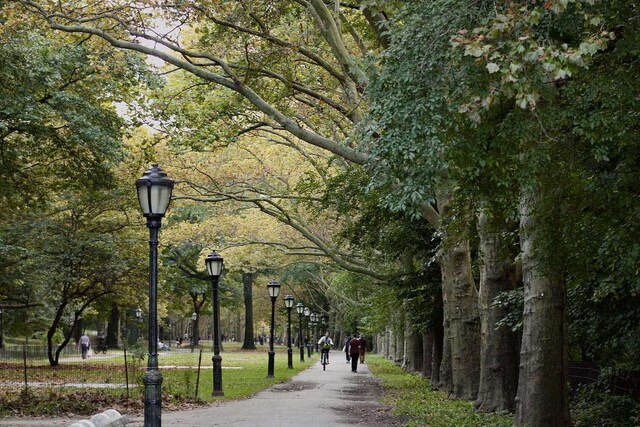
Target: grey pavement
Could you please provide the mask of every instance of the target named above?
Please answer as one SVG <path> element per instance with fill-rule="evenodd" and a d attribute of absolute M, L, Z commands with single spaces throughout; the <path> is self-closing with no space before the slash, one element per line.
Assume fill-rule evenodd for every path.
<path fill-rule="evenodd" d="M 283 426 L 311 427 L 316 426 L 346 426 L 353 425 L 376 426 L 402 426 L 402 420 L 391 414 L 390 408 L 378 402 L 382 394 L 381 388 L 370 372 L 366 365 L 359 365 L 357 373 L 352 373 L 350 365 L 345 363 L 339 352 L 335 352 L 334 358 L 323 372 L 322 365 L 318 362 L 285 382 L 273 386 L 247 399 L 217 402 L 207 407 L 184 411 L 162 412 L 162 426 L 167 427 L 173 426 L 190 427 L 231 426 L 235 427 L 262 426 L 268 427 Z M 0 419 L 0 426 L 10 426 L 15 427 L 32 426 L 63 427 L 79 419 L 67 419 L 49 420 L 11 420 L 9 424 Z M 143 426 L 143 416 L 129 416 L 132 421 L 126 426 L 137 427 Z"/>

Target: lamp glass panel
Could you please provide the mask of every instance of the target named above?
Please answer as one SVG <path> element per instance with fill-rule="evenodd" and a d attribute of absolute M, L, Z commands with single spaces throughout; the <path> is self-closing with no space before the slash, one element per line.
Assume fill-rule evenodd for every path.
<path fill-rule="evenodd" d="M 291 295 L 287 295 L 284 300 L 285 300 L 285 307 L 290 308 L 292 308 L 294 303 L 294 300 L 292 296 Z"/>
<path fill-rule="evenodd" d="M 276 282 L 274 281 L 270 281 L 267 286 L 270 298 L 271 297 L 276 298 L 279 294 L 280 289 L 280 285 Z"/>
<path fill-rule="evenodd" d="M 207 258 L 206 263 L 207 269 L 210 276 L 220 276 L 222 268 L 223 263 L 223 259 L 212 259 L 214 260 Z"/>
<path fill-rule="evenodd" d="M 151 187 L 151 200 L 150 204 L 154 214 L 164 215 L 168 207 L 170 201 L 171 193 L 171 188 L 164 186 L 155 185 Z"/>
<path fill-rule="evenodd" d="M 139 186 L 138 189 L 138 198 L 140 205 L 141 210 L 143 214 L 148 214 L 152 211 L 149 205 L 149 198 L 148 187 L 146 186 Z"/>
<path fill-rule="evenodd" d="M 172 188 L 164 185 L 153 185 L 149 186 L 145 185 L 140 185 L 138 188 L 138 197 L 143 214 L 147 214 L 164 215 L 168 207 L 171 198 Z"/>

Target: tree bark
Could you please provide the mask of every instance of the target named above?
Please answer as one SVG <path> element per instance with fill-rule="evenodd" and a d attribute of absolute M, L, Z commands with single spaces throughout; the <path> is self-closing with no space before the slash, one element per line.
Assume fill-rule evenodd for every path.
<path fill-rule="evenodd" d="M 438 255 L 442 278 L 443 324 L 444 331 L 443 354 L 439 378 L 438 388 L 449 393 L 452 398 L 472 400 L 476 399 L 479 382 L 480 348 L 480 328 L 478 304 L 478 294 L 471 271 L 471 261 L 469 241 L 442 229 L 442 247 Z M 434 216 L 432 210 L 423 209 L 423 216 L 433 227 L 439 227 L 440 218 L 447 218 L 452 197 L 450 189 L 443 187 L 438 193 L 438 216 Z"/>
<path fill-rule="evenodd" d="M 422 342 L 423 335 L 414 332 L 410 334 L 409 340 L 412 341 L 413 350 L 411 354 L 412 362 L 410 366 L 411 371 L 416 372 L 423 372 L 423 340 Z"/>
<path fill-rule="evenodd" d="M 394 334 L 395 348 L 394 358 L 394 362 L 398 365 L 402 365 L 404 358 L 404 327 L 400 326 L 397 326 L 397 330 Z M 402 325 L 404 324 L 396 321 L 396 325 Z"/>
<path fill-rule="evenodd" d="M 106 339 L 106 344 L 108 348 L 118 348 L 118 333 L 120 329 L 120 311 L 118 305 L 114 304 L 110 312 L 110 316 L 109 321 L 107 326 Z"/>
<path fill-rule="evenodd" d="M 440 381 L 440 377 L 441 367 L 443 356 L 443 351 L 444 333 L 443 329 L 442 324 L 436 324 L 434 328 L 434 335 L 433 352 L 432 361 L 431 376 L 430 383 L 432 387 L 437 387 Z"/>
<path fill-rule="evenodd" d="M 492 307 L 493 300 L 502 292 L 514 289 L 516 280 L 515 269 L 515 255 L 504 238 L 510 230 L 506 224 L 489 224 L 486 214 L 478 215 L 481 259 L 479 300 L 481 324 L 480 381 L 476 408 L 482 411 L 492 412 L 506 410 L 513 410 L 518 378 L 518 349 L 517 334 L 506 327 L 497 328 L 496 323 L 507 314 L 507 308 Z"/>
<path fill-rule="evenodd" d="M 434 336 L 433 331 L 422 335 L 422 369 L 421 373 L 422 377 L 427 378 L 431 378 L 432 375 L 434 346 Z"/>
<path fill-rule="evenodd" d="M 451 354 L 451 345 L 452 339 L 450 335 L 450 330 L 449 319 L 446 313 L 446 308 L 442 327 L 443 337 L 442 353 L 440 367 L 438 375 L 437 388 L 442 391 L 451 394 L 453 389 L 453 378 Z M 445 293 L 443 290 L 443 302 L 447 307 Z"/>
<path fill-rule="evenodd" d="M 252 290 L 254 278 L 254 273 L 242 272 L 243 291 L 245 310 L 245 326 L 244 339 L 242 349 L 249 350 L 255 350 L 256 348 L 254 339 L 253 320 Z"/>
<path fill-rule="evenodd" d="M 443 300 L 445 306 L 445 314 L 448 318 L 452 381 L 451 398 L 474 400 L 477 395 L 479 382 L 480 348 L 480 326 L 478 308 L 478 293 L 474 284 L 471 272 L 471 263 L 469 243 L 467 240 L 449 241 L 445 237 L 442 261 L 443 281 L 443 297 L 446 289 L 446 296 Z"/>
<path fill-rule="evenodd" d="M 571 425 L 568 407 L 567 356 L 567 338 L 565 304 L 566 293 L 565 284 L 556 274 L 543 270 L 536 248 L 536 229 L 537 223 L 533 213 L 533 208 L 541 196 L 532 192 L 522 192 L 520 203 L 520 235 L 524 289 L 524 313 L 518 388 L 516 400 L 515 424 L 519 426 L 536 427 L 558 427 Z"/>
<path fill-rule="evenodd" d="M 406 370 L 412 371 L 413 369 L 414 361 L 413 356 L 415 343 L 413 339 L 413 334 L 411 331 L 412 326 L 409 319 L 404 315 L 403 330 L 403 351 L 401 367 Z M 406 305 L 405 308 L 406 311 Z"/>

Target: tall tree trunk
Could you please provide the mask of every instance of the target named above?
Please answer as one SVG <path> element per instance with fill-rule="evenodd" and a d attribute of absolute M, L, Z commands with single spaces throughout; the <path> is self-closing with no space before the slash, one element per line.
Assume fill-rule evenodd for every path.
<path fill-rule="evenodd" d="M 413 351 L 411 355 L 412 359 L 411 370 L 414 372 L 423 372 L 423 335 L 413 332 L 409 338 L 413 343 Z"/>
<path fill-rule="evenodd" d="M 434 298 L 434 303 L 439 303 L 439 307 L 434 309 L 432 323 L 433 346 L 431 356 L 431 364 L 430 383 L 432 387 L 437 388 L 440 382 L 440 374 L 443 356 L 444 327 L 443 326 L 443 310 L 442 303 L 443 299 L 442 294 L 442 288 L 440 287 Z"/>
<path fill-rule="evenodd" d="M 422 368 L 421 373 L 422 377 L 427 378 L 431 378 L 432 374 L 433 363 L 434 341 L 434 335 L 432 331 L 431 331 L 422 335 Z"/>
<path fill-rule="evenodd" d="M 449 319 L 450 355 L 451 359 L 452 385 L 451 398 L 474 400 L 477 395 L 479 382 L 480 348 L 480 326 L 478 308 L 478 293 L 474 283 L 471 271 L 471 261 L 469 244 L 468 240 L 448 241 L 445 236 L 442 260 L 443 288 L 443 297 L 446 289 L 446 298 L 442 299 L 446 307 L 444 313 Z"/>
<path fill-rule="evenodd" d="M 380 349 L 379 350 L 381 354 L 384 358 L 389 359 L 389 348 L 388 329 L 388 325 L 387 327 L 381 336 L 379 340 Z"/>
<path fill-rule="evenodd" d="M 440 381 L 441 363 L 442 365 L 443 355 L 444 331 L 441 323 L 434 326 L 434 337 L 433 350 L 432 361 L 431 376 L 430 383 L 432 387 L 436 387 Z"/>
<path fill-rule="evenodd" d="M 469 241 L 447 231 L 442 230 L 442 247 L 438 256 L 442 278 L 442 293 L 444 320 L 444 339 L 443 360 L 440 372 L 440 380 L 444 391 L 450 391 L 450 397 L 471 400 L 476 398 L 479 384 L 480 346 L 480 326 L 478 304 L 478 294 L 471 271 L 471 261 Z M 438 193 L 438 207 L 441 218 L 448 218 L 452 196 L 450 189 L 444 188 Z"/>
<path fill-rule="evenodd" d="M 451 394 L 453 389 L 453 374 L 452 370 L 451 347 L 452 337 L 451 339 L 450 331 L 449 318 L 446 313 L 446 307 L 442 328 L 443 336 L 442 355 L 438 377 L 437 388 L 442 391 L 448 394 Z M 443 289 L 443 305 L 447 306 L 445 294 Z"/>
<path fill-rule="evenodd" d="M 395 322 L 395 328 L 396 330 L 394 335 L 395 339 L 395 347 L 394 362 L 398 365 L 402 365 L 404 358 L 404 323 L 401 318 Z"/>
<path fill-rule="evenodd" d="M 388 359 L 395 362 L 396 348 L 396 335 L 393 327 L 388 328 Z"/>
<path fill-rule="evenodd" d="M 411 332 L 412 326 L 408 316 L 404 316 L 403 329 L 403 344 L 402 342 L 403 352 L 401 366 L 403 368 L 410 371 L 413 370 L 413 366 L 414 362 L 413 357 L 414 348 L 413 333 Z M 407 308 L 406 305 L 406 299 L 405 302 L 404 312 L 406 313 Z"/>
<path fill-rule="evenodd" d="M 539 256 L 536 252 L 536 221 L 534 217 L 533 209 L 540 195 L 533 192 L 522 192 L 520 204 L 520 234 L 524 291 L 524 313 L 518 388 L 517 392 L 515 421 L 517 426 L 540 427 L 558 427 L 571 425 L 568 407 L 566 318 L 565 307 L 566 290 L 564 282 L 555 275 L 542 269 Z"/>
<path fill-rule="evenodd" d="M 118 348 L 118 333 L 120 329 L 120 312 L 119 308 L 117 304 L 113 304 L 110 313 L 110 315 L 107 327 L 106 340 L 106 344 L 108 348 Z"/>
<path fill-rule="evenodd" d="M 518 378 L 518 349 L 517 334 L 506 327 L 496 328 L 496 323 L 507 314 L 507 308 L 492 307 L 493 300 L 502 292 L 514 289 L 516 280 L 513 245 L 505 241 L 505 236 L 511 231 L 506 224 L 489 224 L 486 214 L 482 213 L 479 217 L 479 227 L 481 260 L 479 301 L 481 325 L 480 381 L 476 408 L 483 411 L 491 412 L 505 410 L 513 410 Z"/>
<path fill-rule="evenodd" d="M 243 288 L 245 311 L 245 329 L 242 349 L 249 350 L 256 350 L 254 339 L 253 318 L 252 290 L 254 278 L 254 273 L 243 272 L 242 275 Z"/>

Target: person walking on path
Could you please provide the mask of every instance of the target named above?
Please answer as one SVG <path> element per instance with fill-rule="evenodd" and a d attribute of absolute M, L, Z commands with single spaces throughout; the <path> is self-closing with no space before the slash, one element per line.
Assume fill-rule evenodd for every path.
<path fill-rule="evenodd" d="M 365 354 L 366 342 L 363 336 L 360 339 L 359 358 L 359 362 L 360 364 L 364 364 L 365 358 Z"/>
<path fill-rule="evenodd" d="M 79 342 L 81 349 L 81 351 L 82 359 L 86 359 L 90 348 L 90 338 L 85 334 L 84 334 L 80 337 Z"/>
<path fill-rule="evenodd" d="M 350 361 L 350 349 L 349 345 L 350 341 L 352 338 L 350 334 L 347 334 L 344 341 L 344 346 L 343 351 L 345 351 L 346 357 L 346 363 L 348 364 Z"/>
<path fill-rule="evenodd" d="M 359 334 L 355 333 L 349 344 L 349 349 L 351 360 L 351 371 L 357 374 L 357 369 L 359 357 L 360 343 Z"/>

